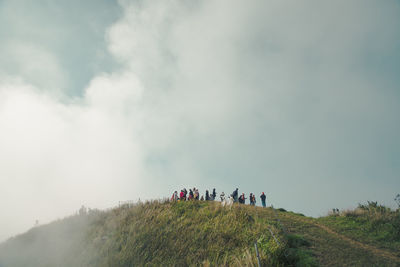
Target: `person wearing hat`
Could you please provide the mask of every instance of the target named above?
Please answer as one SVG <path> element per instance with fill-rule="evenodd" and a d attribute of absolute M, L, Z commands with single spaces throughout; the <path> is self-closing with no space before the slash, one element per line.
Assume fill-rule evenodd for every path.
<path fill-rule="evenodd" d="M 260 196 L 263 208 L 264 207 L 266 207 L 266 197 L 263 191 L 261 195 L 262 196 Z"/>

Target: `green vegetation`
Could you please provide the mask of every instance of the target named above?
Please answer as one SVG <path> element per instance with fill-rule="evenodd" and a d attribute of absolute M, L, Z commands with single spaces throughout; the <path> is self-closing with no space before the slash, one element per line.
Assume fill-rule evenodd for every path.
<path fill-rule="evenodd" d="M 377 206 L 373 208 L 386 215 L 379 215 L 381 224 L 371 223 L 372 204 L 361 206 L 356 210 L 357 216 L 348 216 L 343 213 L 316 219 L 288 211 L 242 205 L 234 205 L 230 208 L 221 206 L 218 202 L 198 201 L 176 202 L 165 202 L 153 201 L 114 209 L 107 211 L 92 211 L 88 214 L 74 216 L 32 229 L 25 234 L 15 237 L 0 245 L 0 266 L 183 266 L 257 266 L 257 261 L 254 243 L 257 242 L 262 266 L 398 266 L 400 259 L 396 254 L 399 243 L 396 227 L 398 213 Z M 357 219 L 355 224 L 349 222 L 355 218 Z M 371 225 L 379 225 L 378 228 L 370 228 Z M 357 240 L 370 245 L 358 244 Z"/>
<path fill-rule="evenodd" d="M 395 253 L 400 257 L 400 210 L 394 211 L 384 206 L 380 205 L 376 202 L 372 202 L 368 201 L 367 204 L 361 204 L 354 210 L 349 210 L 338 213 L 331 214 L 330 216 L 322 217 L 318 221 L 330 227 L 334 230 L 354 240 L 380 248 L 386 249 Z"/>
<path fill-rule="evenodd" d="M 235 206 L 231 209 L 222 207 L 216 202 L 187 201 L 164 203 L 156 202 L 141 204 L 129 209 L 116 209 L 96 220 L 88 236 L 88 240 L 94 240 L 101 236 L 106 237 L 106 242 L 97 242 L 93 249 L 100 252 L 89 263 L 95 266 L 109 266 L 113 265 L 126 266 L 142 266 L 146 265 L 153 266 L 165 265 L 188 266 L 194 265 L 231 266 L 253 265 L 257 263 L 254 248 L 254 243 L 257 239 L 260 244 L 260 253 L 262 265 L 293 265 L 304 259 L 297 252 L 299 246 L 291 246 L 273 219 L 262 219 L 257 216 L 256 209 L 248 206 Z M 270 229 L 277 239 L 273 239 L 269 230 Z"/>

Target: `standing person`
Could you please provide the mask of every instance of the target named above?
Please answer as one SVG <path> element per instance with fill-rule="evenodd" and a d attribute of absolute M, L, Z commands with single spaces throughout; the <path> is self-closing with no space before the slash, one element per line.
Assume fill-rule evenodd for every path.
<path fill-rule="evenodd" d="M 225 200 L 225 195 L 223 191 L 220 195 L 221 201 L 221 202 Z"/>
<path fill-rule="evenodd" d="M 193 189 L 189 189 L 189 200 L 192 200 L 194 198 L 194 194 L 192 190 Z"/>
<path fill-rule="evenodd" d="M 186 188 L 183 189 L 184 195 L 184 200 L 188 199 L 187 198 L 187 193 L 188 193 L 186 189 Z"/>
<path fill-rule="evenodd" d="M 250 199 L 251 205 L 255 206 L 256 204 L 256 194 L 251 194 Z"/>
<path fill-rule="evenodd" d="M 172 201 L 177 201 L 178 200 L 178 196 L 177 191 L 174 191 L 174 192 L 171 198 Z"/>
<path fill-rule="evenodd" d="M 212 196 L 212 200 L 215 200 L 216 196 L 217 196 L 215 187 L 213 190 Z"/>
<path fill-rule="evenodd" d="M 249 197 L 250 205 L 253 205 L 253 195 L 251 192 Z"/>
<path fill-rule="evenodd" d="M 183 201 L 184 199 L 184 192 L 185 191 L 181 190 L 179 198 L 180 201 Z"/>
<path fill-rule="evenodd" d="M 196 187 L 195 194 L 195 199 L 198 200 L 199 200 L 199 199 L 200 195 L 199 197 L 199 192 L 197 188 Z"/>
<path fill-rule="evenodd" d="M 266 197 L 263 191 L 260 197 L 262 202 L 262 205 L 265 209 L 266 205 Z"/>
<path fill-rule="evenodd" d="M 207 190 L 206 189 L 205 200 L 207 201 L 211 200 L 210 199 L 209 191 Z"/>
<path fill-rule="evenodd" d="M 246 199 L 244 194 L 243 192 L 241 196 L 240 194 L 240 198 L 239 196 L 238 200 L 240 204 L 245 204 L 245 199 Z"/>
<path fill-rule="evenodd" d="M 238 203 L 238 189 L 237 187 L 235 191 L 233 191 L 232 196 L 234 199 L 235 204 L 237 201 Z"/>

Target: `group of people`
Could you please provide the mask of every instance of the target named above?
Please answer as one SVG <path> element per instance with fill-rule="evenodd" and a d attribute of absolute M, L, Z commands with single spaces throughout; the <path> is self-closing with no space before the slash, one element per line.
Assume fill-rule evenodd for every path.
<path fill-rule="evenodd" d="M 179 193 L 175 190 L 171 198 L 172 201 L 184 201 L 188 200 L 213 201 L 216 199 L 217 194 L 215 188 L 213 189 L 211 195 L 207 189 L 204 198 L 203 194 L 200 198 L 199 190 L 196 188 L 191 189 L 190 188 L 188 192 L 185 187 Z M 245 194 L 243 193 L 239 196 L 238 188 L 236 188 L 230 196 L 233 200 L 234 204 L 235 203 L 245 204 L 246 200 Z M 249 197 L 250 205 L 256 206 L 256 197 L 254 193 L 250 193 Z M 260 197 L 262 206 L 266 208 L 266 196 L 263 191 Z M 225 201 L 225 194 L 223 191 L 220 195 L 221 202 Z"/>
<path fill-rule="evenodd" d="M 253 207 L 256 203 L 256 199 L 255 194 L 251 193 L 250 194 L 249 198 L 250 204 L 251 205 L 253 205 Z M 247 199 L 244 194 L 243 192 L 242 195 L 239 196 L 238 201 L 241 204 L 245 204 L 245 200 Z"/>
<path fill-rule="evenodd" d="M 214 201 L 217 195 L 216 193 L 216 189 L 214 188 L 211 194 L 210 194 L 208 190 L 206 190 L 205 197 L 205 199 L 203 195 L 200 197 L 199 191 L 197 188 L 189 189 L 189 193 L 185 188 L 180 191 L 179 196 L 177 191 L 174 192 L 171 198 L 171 200 L 175 201 L 179 200 L 184 201 L 189 200 Z"/>

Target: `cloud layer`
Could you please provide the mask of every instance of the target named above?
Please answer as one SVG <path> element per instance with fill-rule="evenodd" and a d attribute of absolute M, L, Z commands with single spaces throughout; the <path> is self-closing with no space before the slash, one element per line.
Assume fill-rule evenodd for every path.
<path fill-rule="evenodd" d="M 168 196 L 172 190 L 190 186 L 228 191 L 238 186 L 244 193 L 265 191 L 273 204 L 311 215 L 319 215 L 333 207 L 346 208 L 360 201 L 377 199 L 388 204 L 399 186 L 399 118 L 400 82 L 396 73 L 400 60 L 399 6 L 397 2 L 345 2 L 325 3 L 310 1 L 300 3 L 278 2 L 248 3 L 226 1 L 185 4 L 174 1 L 146 2 L 120 1 L 123 13 L 120 19 L 107 29 L 105 36 L 108 51 L 119 64 L 109 73 L 101 73 L 93 77 L 80 98 L 61 96 L 39 87 L 46 82 L 46 77 L 34 75 L 41 83 L 30 83 L 29 75 L 56 69 L 45 56 L 40 56 L 42 65 L 20 72 L 19 77 L 3 74 L 0 85 L 0 194 L 5 197 L 0 206 L 4 216 L 0 228 L 5 230 L 1 238 L 30 226 L 36 218 L 47 221 L 75 210 L 82 204 L 102 208 L 114 205 L 119 200 Z M 20 55 L 32 54 L 22 42 Z M 49 87 L 64 83 L 63 78 L 57 79 Z"/>

